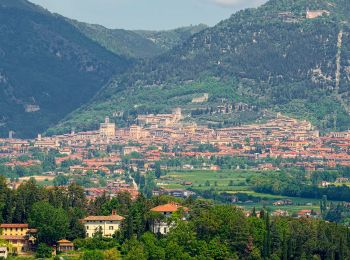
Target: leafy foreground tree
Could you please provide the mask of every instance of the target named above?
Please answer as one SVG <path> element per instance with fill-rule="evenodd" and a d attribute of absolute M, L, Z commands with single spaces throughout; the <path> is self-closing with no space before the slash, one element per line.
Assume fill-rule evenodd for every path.
<path fill-rule="evenodd" d="M 120 252 L 116 249 L 114 248 L 104 251 L 94 250 L 90 251 L 86 251 L 83 255 L 81 259 L 84 260 L 120 260 L 121 258 Z"/>
<path fill-rule="evenodd" d="M 38 256 L 45 257 L 47 245 L 52 245 L 60 239 L 65 238 L 72 240 L 84 259 L 120 259 L 119 249 L 123 259 L 149 259 L 153 260 L 178 259 L 202 260 L 207 259 L 245 259 L 249 260 L 270 259 L 296 260 L 303 259 L 337 260 L 350 259 L 350 232 L 347 226 L 316 219 L 298 219 L 286 217 L 270 217 L 269 213 L 262 211 L 258 214 L 254 209 L 251 217 L 246 217 L 243 210 L 230 205 L 216 205 L 208 200 L 191 198 L 184 200 L 163 196 L 148 199 L 141 195 L 135 200 L 131 200 L 129 194 L 121 194 L 112 199 L 105 195 L 95 201 L 87 202 L 80 186 L 74 184 L 67 189 L 57 188 L 46 190 L 39 186 L 32 180 L 27 183 L 22 184 L 20 189 L 11 190 L 6 187 L 5 180 L 0 177 L 0 213 L 4 223 L 29 223 L 31 228 L 38 228 Z M 98 235 L 92 238 L 82 239 L 84 231 L 79 220 L 90 214 L 109 215 L 113 208 L 125 218 L 121 225 L 121 230 L 115 234 L 113 238 L 104 238 Z M 170 202 L 176 202 L 190 209 L 186 222 L 182 220 L 185 213 L 180 211 L 174 214 L 168 221 L 175 224 L 166 236 L 150 233 L 152 225 L 158 221 L 167 221 L 164 217 L 150 212 L 150 208 Z M 322 214 L 330 219 L 337 219 L 339 206 L 328 205 L 325 200 Z"/>
<path fill-rule="evenodd" d="M 117 249 L 113 248 L 105 251 L 104 252 L 104 258 L 107 260 L 119 260 L 121 259 L 121 255 L 119 251 Z"/>
<path fill-rule="evenodd" d="M 44 243 L 40 243 L 36 251 L 36 258 L 48 258 L 52 257 L 52 248 L 46 244 Z"/>
<path fill-rule="evenodd" d="M 68 230 L 69 225 L 67 213 L 63 209 L 54 207 L 47 202 L 38 202 L 33 205 L 30 215 L 29 222 L 30 226 L 35 227 L 38 229 L 37 237 L 39 242 L 42 242 L 51 245 L 55 244 L 59 240 L 66 237 Z"/>
<path fill-rule="evenodd" d="M 102 251 L 94 250 L 92 251 L 86 251 L 83 255 L 82 260 L 104 260 L 104 256 Z"/>
<path fill-rule="evenodd" d="M 121 238 L 120 243 L 122 244 L 121 251 L 125 259 L 228 259 L 289 259 L 293 260 L 302 259 L 328 259 L 332 260 L 349 259 L 350 255 L 349 247 L 350 243 L 349 236 L 350 232 L 347 227 L 314 219 L 297 219 L 281 217 L 272 218 L 265 212 L 261 212 L 261 217 L 252 216 L 247 218 L 241 209 L 226 205 L 215 206 L 194 200 L 188 221 L 178 221 L 176 226 L 165 237 L 146 232 L 139 237 L 136 229 L 130 238 Z"/>

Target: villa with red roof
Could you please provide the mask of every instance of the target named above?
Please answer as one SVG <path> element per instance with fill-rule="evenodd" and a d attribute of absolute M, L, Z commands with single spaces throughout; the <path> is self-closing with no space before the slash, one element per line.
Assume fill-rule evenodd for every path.
<path fill-rule="evenodd" d="M 182 211 L 187 214 L 189 211 L 189 209 L 180 205 L 176 203 L 169 203 L 164 205 L 160 205 L 151 209 L 151 212 L 158 213 L 160 218 L 158 219 L 160 220 L 155 220 L 153 224 L 151 226 L 152 232 L 156 234 L 161 234 L 166 235 L 173 226 L 174 228 L 174 223 L 169 223 L 167 220 L 172 217 L 174 212 Z M 182 220 L 186 220 L 186 217 L 183 217 Z"/>
<path fill-rule="evenodd" d="M 124 220 L 124 217 L 117 215 L 115 210 L 112 210 L 112 215 L 108 216 L 89 216 L 83 219 L 82 221 L 84 224 L 86 235 L 86 237 L 93 237 L 96 233 L 101 232 L 103 237 L 112 237 L 113 234 L 118 230 L 119 230 L 121 222 Z"/>

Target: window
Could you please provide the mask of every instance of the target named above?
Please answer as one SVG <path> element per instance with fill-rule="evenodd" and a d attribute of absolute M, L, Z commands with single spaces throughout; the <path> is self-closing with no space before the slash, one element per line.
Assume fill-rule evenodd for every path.
<path fill-rule="evenodd" d="M 86 226 L 87 231 L 89 228 L 89 226 Z"/>
<path fill-rule="evenodd" d="M 114 230 L 114 227 L 113 226 L 109 226 L 109 230 Z"/>
<path fill-rule="evenodd" d="M 164 234 L 168 233 L 167 232 L 167 228 L 165 226 L 164 230 Z"/>

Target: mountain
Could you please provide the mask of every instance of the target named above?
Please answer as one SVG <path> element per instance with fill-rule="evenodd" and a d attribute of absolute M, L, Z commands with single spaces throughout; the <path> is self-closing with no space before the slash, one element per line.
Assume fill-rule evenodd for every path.
<path fill-rule="evenodd" d="M 66 19 L 75 26 L 78 30 L 89 38 L 95 41 L 110 51 L 118 55 L 121 55 L 133 58 L 147 58 L 154 57 L 163 53 L 163 49 L 152 41 L 143 36 L 131 31 L 120 29 L 109 29 L 102 26 L 98 25 L 89 24 Z"/>
<path fill-rule="evenodd" d="M 173 48 L 178 45 L 182 44 L 194 35 L 208 28 L 208 26 L 203 24 L 195 25 L 184 27 L 178 28 L 173 30 L 153 31 L 142 30 L 134 31 L 138 34 L 148 39 L 164 50 L 169 50 Z"/>
<path fill-rule="evenodd" d="M 108 51 L 84 35 L 61 16 L 52 14 L 42 8 L 24 0 L 0 0 L 0 132 L 0 136 L 6 136 L 9 130 L 15 131 L 17 137 L 31 137 L 55 124 L 62 118 L 88 101 L 106 84 L 112 75 L 117 75 L 125 71 L 134 61 Z"/>
<path fill-rule="evenodd" d="M 181 44 L 197 33 L 207 28 L 207 26 L 203 25 L 185 27 L 172 30 L 160 31 L 134 31 L 119 29 L 109 29 L 102 26 L 84 23 L 73 20 L 66 19 L 81 31 L 84 34 L 91 39 L 103 46 L 107 49 L 116 54 L 138 59 L 151 58 L 164 53 L 177 45 Z"/>
<path fill-rule="evenodd" d="M 299 118 L 308 119 L 322 131 L 345 130 L 350 127 L 350 30 L 349 26 L 350 2 L 346 0 L 271 0 L 259 8 L 240 11 L 213 27 L 204 30 L 162 55 L 139 63 L 134 69 L 118 77 L 94 97 L 93 101 L 66 117 L 51 133 L 66 131 L 73 126 L 83 129 L 93 128 L 106 115 L 124 115 L 115 119 L 120 126 L 135 118 L 137 114 L 164 112 L 181 105 L 185 114 L 194 116 L 196 121 L 213 124 L 219 127 L 259 120 L 263 120 L 266 115 L 279 112 Z M 201 103 L 193 102 L 196 97 L 204 96 L 208 93 L 208 99 Z"/>

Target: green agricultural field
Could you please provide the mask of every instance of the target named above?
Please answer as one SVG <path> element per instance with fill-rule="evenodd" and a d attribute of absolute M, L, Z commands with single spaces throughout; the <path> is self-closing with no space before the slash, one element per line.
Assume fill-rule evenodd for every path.
<path fill-rule="evenodd" d="M 159 181 L 160 186 L 169 189 L 185 189 L 192 188 L 196 190 L 206 190 L 213 189 L 220 193 L 239 194 L 246 194 L 255 198 L 251 201 L 236 203 L 236 205 L 246 208 L 247 210 L 251 210 L 255 207 L 258 210 L 265 208 L 272 211 L 279 209 L 286 210 L 291 214 L 303 209 L 310 209 L 319 212 L 320 208 L 320 200 L 314 199 L 291 197 L 254 192 L 251 186 L 246 181 L 247 178 L 260 175 L 263 172 L 250 170 L 222 170 L 218 171 L 200 170 L 180 170 L 176 171 L 171 171 Z M 293 203 L 293 205 L 279 206 L 274 206 L 273 203 L 278 200 L 284 200 L 289 198 Z M 185 185 L 184 182 L 189 182 L 193 185 Z"/>
<path fill-rule="evenodd" d="M 261 202 L 256 202 L 236 203 L 236 205 L 244 207 L 248 210 L 252 210 L 255 206 L 256 210 L 258 210 L 265 208 L 271 211 L 278 210 L 276 209 L 287 210 L 291 214 L 295 213 L 300 210 L 306 209 L 310 209 L 319 212 L 320 210 L 320 200 L 316 199 L 303 198 L 283 196 L 278 195 L 274 195 L 262 193 L 258 193 L 253 191 L 240 191 L 240 193 L 245 193 L 245 194 L 253 196 L 257 198 L 261 198 Z M 285 200 L 287 199 L 293 201 L 293 205 L 278 206 L 274 206 L 273 203 L 278 200 Z M 231 192 L 235 194 L 239 192 Z"/>
<path fill-rule="evenodd" d="M 198 189 L 208 189 L 208 187 L 215 187 L 219 191 L 237 191 L 248 190 L 249 187 L 246 182 L 246 178 L 259 174 L 259 172 L 246 170 L 224 170 L 220 171 L 198 170 L 193 170 L 189 171 L 173 171 L 164 176 L 163 177 L 161 182 L 166 185 L 160 185 L 169 188 L 189 188 L 182 183 L 186 182 L 192 182 L 192 187 Z"/>
<path fill-rule="evenodd" d="M 345 182 L 347 183 L 332 183 L 332 185 L 339 186 L 344 186 L 342 185 L 349 186 L 350 188 L 350 182 Z"/>
<path fill-rule="evenodd" d="M 267 211 L 272 212 L 276 210 L 283 210 L 288 211 L 289 215 L 296 213 L 301 210 L 313 210 L 316 212 L 320 212 L 320 208 L 319 205 L 310 205 L 312 206 L 306 205 L 299 205 L 279 206 L 274 206 L 270 204 L 258 203 L 253 203 L 251 204 L 246 204 L 240 205 L 242 204 L 237 204 L 235 205 L 241 206 L 247 210 L 250 211 L 252 211 L 254 207 L 257 210 L 255 211 L 259 211 L 262 209 L 269 210 Z"/>

